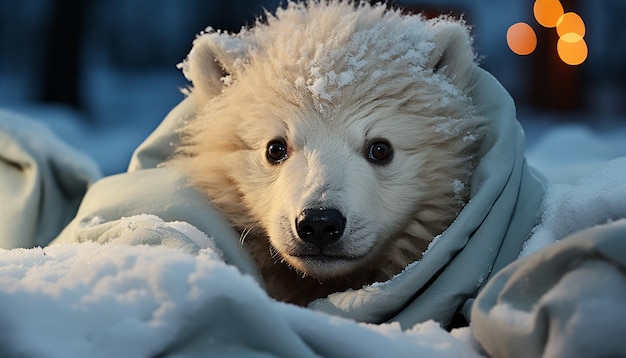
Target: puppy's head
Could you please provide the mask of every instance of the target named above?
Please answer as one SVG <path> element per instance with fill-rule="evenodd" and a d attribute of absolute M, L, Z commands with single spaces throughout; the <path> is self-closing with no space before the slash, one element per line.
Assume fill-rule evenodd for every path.
<path fill-rule="evenodd" d="M 418 16 L 407 17 L 384 8 L 330 2 L 305 6 L 292 4 L 261 24 L 235 35 L 211 31 L 199 36 L 183 66 L 184 73 L 193 83 L 192 91 L 204 104 L 185 130 L 185 140 L 175 161 L 243 233 L 251 232 L 250 241 L 267 237 L 274 251 L 292 267 L 320 279 L 345 276 L 393 251 L 421 250 L 454 219 L 466 199 L 473 152 L 478 142 L 482 122 L 469 97 L 475 66 L 467 28 L 461 23 L 446 19 L 425 20 Z"/>

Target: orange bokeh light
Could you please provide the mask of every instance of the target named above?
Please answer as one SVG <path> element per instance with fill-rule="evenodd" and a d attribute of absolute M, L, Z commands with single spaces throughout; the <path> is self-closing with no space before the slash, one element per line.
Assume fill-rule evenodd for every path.
<path fill-rule="evenodd" d="M 570 32 L 560 36 L 560 39 L 566 42 L 571 43 L 577 42 L 583 40 L 583 37 L 576 33 Z"/>
<path fill-rule="evenodd" d="M 580 38 L 584 37 L 586 29 L 585 30 L 585 25 L 581 17 L 577 14 L 573 12 L 567 12 L 558 19 L 556 29 L 557 27 L 557 32 L 560 37 L 565 37 L 566 35 L 571 38 L 575 38 L 567 34 L 577 34 Z M 571 40 L 563 39 L 568 42 L 572 42 Z M 577 40 L 572 41 L 576 42 Z"/>
<path fill-rule="evenodd" d="M 515 53 L 519 55 L 527 55 L 531 53 L 535 50 L 537 43 L 537 38 L 535 33 L 531 26 L 523 22 L 518 22 L 518 23 L 511 25 L 507 31 L 506 38 L 509 48 Z"/>
<path fill-rule="evenodd" d="M 564 13 L 563 7 L 558 0 L 536 0 L 533 7 L 533 11 L 535 18 L 539 24 L 545 27 L 550 28 L 557 26 L 557 23 L 559 19 Z"/>
<path fill-rule="evenodd" d="M 585 61 L 588 55 L 588 48 L 584 38 L 586 30 L 584 22 L 580 16 L 574 12 L 570 12 L 564 13 L 564 8 L 559 0 L 536 0 L 533 5 L 533 13 L 536 21 L 542 26 L 549 28 L 555 28 L 559 38 L 557 44 L 557 51 L 558 55 L 563 62 L 569 65 L 578 65 Z M 527 55 L 533 52 L 537 45 L 537 37 L 531 26 L 523 22 L 518 23 L 511 25 L 507 31 L 506 37 L 509 48 L 515 53 L 519 55 Z"/>
<path fill-rule="evenodd" d="M 588 53 L 588 48 L 586 42 L 582 38 L 578 41 L 574 42 L 570 42 L 566 41 L 562 38 L 560 38 L 557 43 L 557 50 L 558 54 L 562 61 L 569 65 L 578 65 L 585 61 L 587 57 Z"/>

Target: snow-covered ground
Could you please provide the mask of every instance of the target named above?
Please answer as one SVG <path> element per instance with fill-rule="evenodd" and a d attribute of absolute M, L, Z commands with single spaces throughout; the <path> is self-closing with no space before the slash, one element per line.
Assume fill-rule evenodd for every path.
<path fill-rule="evenodd" d="M 525 115 L 518 118 L 525 130 L 527 141 L 526 155 L 530 164 L 537 168 L 554 183 L 566 183 L 575 181 L 580 177 L 593 172 L 603 163 L 612 159 L 626 156 L 626 118 L 598 118 L 591 114 L 572 116 L 553 114 L 537 114 L 532 116 Z"/>
<path fill-rule="evenodd" d="M 0 346 L 0 356 L 58 357 L 152 357 L 179 338 L 180 332 L 195 326 L 192 322 L 210 327 L 202 317 L 204 304 L 225 297 L 259 307 L 261 315 L 270 315 L 278 331 L 284 325 L 312 341 L 324 336 L 330 352 L 337 354 L 339 346 L 347 354 L 358 356 L 380 356 L 477 357 L 465 332 L 460 331 L 451 336 L 431 320 L 403 333 L 398 324 L 382 325 L 367 325 L 325 315 L 287 304 L 269 304 L 269 299 L 250 277 L 243 276 L 235 269 L 215 259 L 217 255 L 209 249 L 204 249 L 196 257 L 171 248 L 112 245 L 101 245 L 89 243 L 54 246 L 49 248 L 0 252 L 4 264 L 0 264 L 0 299 L 3 304 L 3 322 L 11 322 L 13 327 L 0 326 L 0 337 L 11 343 Z M 239 330 L 245 335 L 245 321 L 233 323 L 242 326 Z M 288 344 L 266 340 L 268 345 Z M 155 225 L 166 225 L 155 218 Z M 271 346 L 268 351 L 281 350 Z"/>

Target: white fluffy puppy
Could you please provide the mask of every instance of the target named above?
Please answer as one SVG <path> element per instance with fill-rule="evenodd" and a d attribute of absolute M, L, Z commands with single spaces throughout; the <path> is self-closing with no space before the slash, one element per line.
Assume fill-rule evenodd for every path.
<path fill-rule="evenodd" d="M 235 35 L 209 29 L 198 36 L 181 69 L 194 86 L 189 89 L 203 103 L 183 131 L 183 143 L 170 163 L 180 168 L 241 233 L 243 244 L 257 262 L 270 294 L 278 299 L 302 305 L 331 293 L 388 279 L 419 258 L 433 238 L 447 228 L 467 201 L 471 173 L 483 135 L 484 121 L 469 96 L 476 68 L 467 27 L 461 22 L 446 17 L 428 20 L 419 15 L 406 15 L 383 6 L 334 1 L 291 4 Z"/>

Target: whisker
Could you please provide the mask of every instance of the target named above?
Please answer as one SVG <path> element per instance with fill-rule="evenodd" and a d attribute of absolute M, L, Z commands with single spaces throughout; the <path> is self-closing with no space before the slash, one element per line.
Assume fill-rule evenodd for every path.
<path fill-rule="evenodd" d="M 283 256 L 279 255 L 278 249 L 277 251 L 272 245 L 269 245 L 269 254 L 272 259 L 274 259 L 275 262 L 277 262 L 276 258 L 281 259 L 283 258 L 281 257 Z"/>
<path fill-rule="evenodd" d="M 247 225 L 242 231 L 240 235 L 240 239 L 239 241 L 241 246 L 243 246 L 246 238 L 250 234 L 254 227 L 251 223 L 250 225 Z"/>

